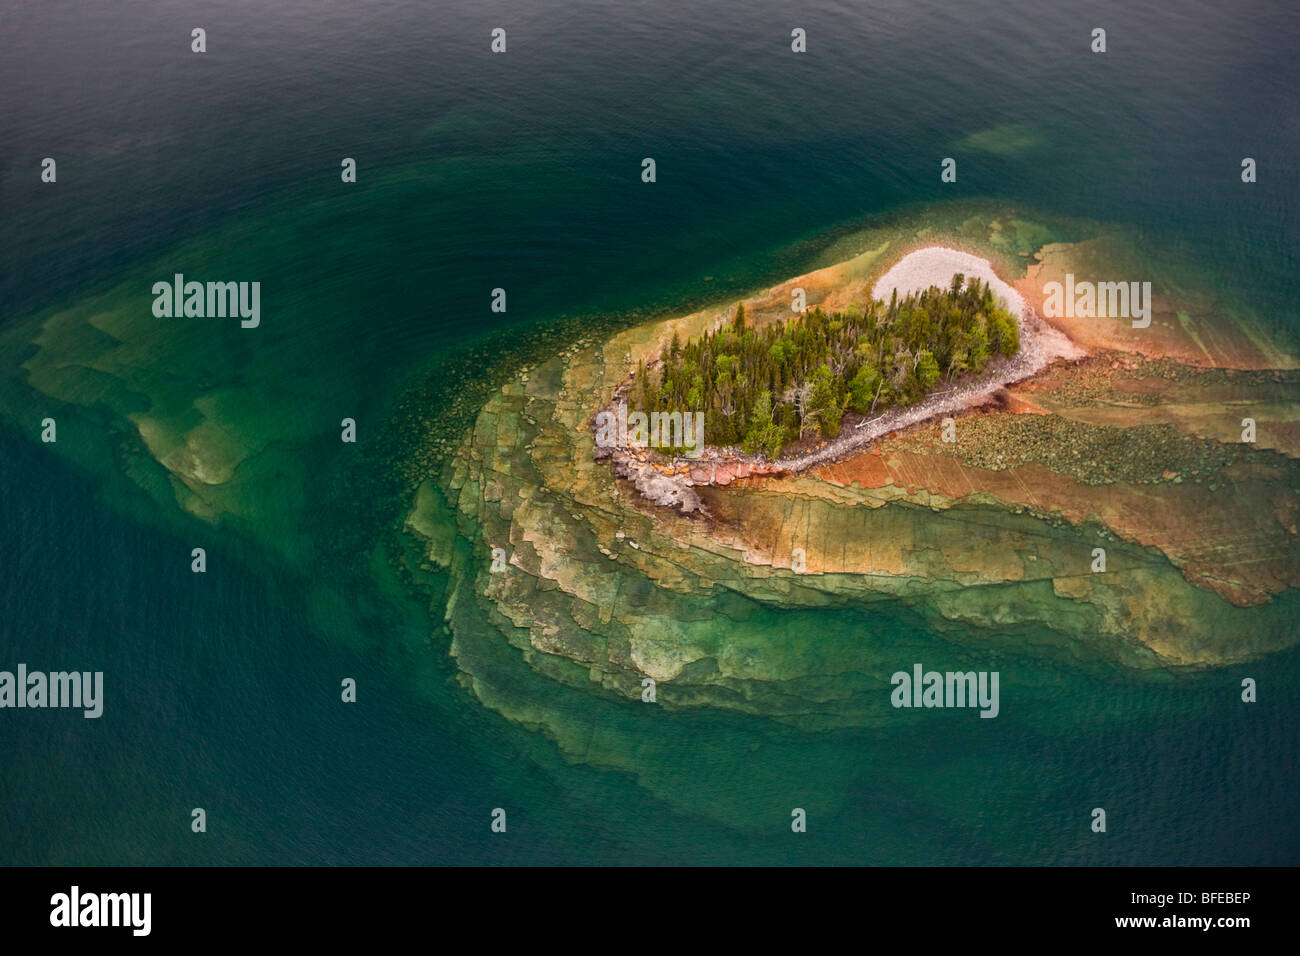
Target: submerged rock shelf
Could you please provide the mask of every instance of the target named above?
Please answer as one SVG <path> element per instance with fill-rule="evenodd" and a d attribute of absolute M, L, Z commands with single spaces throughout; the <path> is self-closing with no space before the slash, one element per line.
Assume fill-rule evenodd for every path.
<path fill-rule="evenodd" d="M 1297 574 L 1294 448 L 1240 450 L 1205 434 L 1212 407 L 1246 400 L 1280 426 L 1294 420 L 1295 376 L 1218 379 L 1198 407 L 1194 376 L 1145 377 L 1139 364 L 1107 352 L 1011 390 L 1009 401 L 958 420 L 969 441 L 943 445 L 931 425 L 893 433 L 862 454 L 797 474 L 741 476 L 726 486 L 696 486 L 704 514 L 657 508 L 597 456 L 590 420 L 640 356 L 715 319 L 702 313 L 632 329 L 602 345 L 570 349 L 510 383 L 486 403 L 452 463 L 427 484 L 407 528 L 427 541 L 429 561 L 451 571 L 451 650 L 475 693 L 515 719 L 545 727 L 569 750 L 578 745 L 544 705 L 522 703 L 500 681 L 503 653 L 549 679 L 579 691 L 638 700 L 649 677 L 667 708 L 711 707 L 769 716 L 802 728 L 872 725 L 886 719 L 888 677 L 899 661 L 898 635 L 911 620 L 947 636 L 958 654 L 1015 654 L 1152 675 L 1241 661 L 1292 644 Z M 1151 410 L 1164 410 L 1163 425 L 1197 448 L 1222 444 L 1230 453 L 1198 462 L 1207 473 L 1185 483 L 1175 460 L 1154 479 L 1120 470 L 1114 481 L 1083 485 L 1074 458 L 1038 454 L 1024 440 L 1022 423 L 1058 423 L 1080 442 L 1103 440 L 1120 456 L 1150 443 Z M 1122 376 L 1152 396 L 1129 425 L 1090 422 L 1104 404 L 1072 405 L 1083 379 Z M 861 610 L 862 629 L 848 634 L 818 629 L 819 610 Z M 1023 446 L 1019 460 L 989 459 L 1000 434 Z M 440 526 L 434 512 L 460 529 L 455 541 L 436 541 L 419 529 Z M 745 302 L 752 315 L 783 299 L 780 288 Z M 1091 570 L 1097 547 L 1106 549 L 1106 572 Z M 1211 484 L 1236 487 L 1237 494 L 1215 495 Z"/>

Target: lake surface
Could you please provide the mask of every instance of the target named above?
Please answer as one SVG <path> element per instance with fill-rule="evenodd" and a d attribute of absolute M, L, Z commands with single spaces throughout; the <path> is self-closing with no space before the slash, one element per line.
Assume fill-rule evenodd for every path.
<path fill-rule="evenodd" d="M 399 521 L 412 476 L 405 423 L 434 407 L 450 441 L 504 377 L 580 335 L 724 301 L 818 265 L 840 235 L 939 203 L 987 202 L 1115 224 L 1213 273 L 1295 339 L 1299 122 L 1295 108 L 1300 9 L 1272 3 L 1097 2 L 1083 12 L 1016 0 L 985 10 L 945 2 L 817 3 L 508 2 L 228 3 L 200 12 L 172 0 L 99 6 L 59 1 L 4 10 L 0 46 L 0 332 L 71 310 L 149 316 L 152 283 L 172 276 L 262 282 L 263 329 L 181 327 L 165 344 L 126 335 L 96 375 L 139 378 L 159 409 L 215 388 L 247 448 L 216 526 L 183 511 L 130 449 L 132 396 L 113 384 L 52 405 L 5 354 L 0 458 L 0 668 L 104 670 L 106 715 L 6 710 L 0 718 L 0 862 L 24 864 L 188 863 L 982 863 L 1295 864 L 1300 858 L 1296 818 L 1299 652 L 1160 684 L 1062 664 L 1058 694 L 990 721 L 933 722 L 892 732 L 805 733 L 730 714 L 674 714 L 661 730 L 659 774 L 677 774 L 683 799 L 661 799 L 627 773 L 566 761 L 549 740 L 484 708 L 457 682 L 435 608 L 370 558 L 375 540 Z M 949 643 L 906 615 L 841 610 L 806 619 L 832 639 L 909 640 L 939 660 Z M 1261 703 L 1243 708 L 1234 689 L 1245 675 L 1261 680 Z M 75 311 L 68 355 L 98 349 Z M 59 456 L 37 441 L 44 415 L 59 416 Z M 1088 807 L 1111 813 L 1105 841 L 1087 831 Z M 789 807 L 808 807 L 811 831 L 792 840 Z M 358 420 L 358 446 L 337 442 L 340 418 Z M 509 808 L 509 834 L 489 832 L 493 807 Z M 808 54 L 790 54 L 791 28 L 807 29 Z M 939 182 L 944 156 L 958 157 L 958 183 Z M 1108 53 L 1088 51 L 1093 26 L 1107 28 Z M 339 703 L 341 678 L 357 679 L 358 703 Z M 194 546 L 207 548 L 209 572 L 189 573 Z M 357 159 L 358 183 L 339 182 L 342 158 Z M 190 833 L 191 808 L 207 810 L 208 833 Z M 207 30 L 207 54 L 190 53 L 191 28 Z M 1244 156 L 1258 160 L 1259 182 L 1239 181 Z M 491 29 L 507 29 L 507 53 L 489 52 Z M 57 158 L 57 184 L 40 182 L 40 161 Z M 488 309 L 496 287 L 508 290 L 508 312 Z M 642 158 L 656 159 L 657 183 L 641 182 Z"/>

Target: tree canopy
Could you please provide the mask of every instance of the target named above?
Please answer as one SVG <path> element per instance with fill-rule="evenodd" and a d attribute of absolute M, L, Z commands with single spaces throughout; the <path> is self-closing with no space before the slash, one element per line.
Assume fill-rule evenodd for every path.
<path fill-rule="evenodd" d="M 1013 356 L 1019 349 L 1019 328 L 1015 317 L 1002 307 L 986 283 L 957 274 L 947 289 L 933 287 L 887 303 L 876 301 L 835 314 L 815 308 L 787 322 L 771 322 L 755 329 L 739 304 L 729 324 L 684 343 L 675 335 L 662 361 L 649 369 L 642 361 L 635 374 L 630 399 L 632 406 L 647 411 L 704 411 L 706 443 L 715 447 L 740 445 L 745 452 L 775 458 L 794 441 L 837 437 L 847 411 L 876 416 L 891 406 L 915 404 L 939 383 L 982 371 L 992 355 Z"/>

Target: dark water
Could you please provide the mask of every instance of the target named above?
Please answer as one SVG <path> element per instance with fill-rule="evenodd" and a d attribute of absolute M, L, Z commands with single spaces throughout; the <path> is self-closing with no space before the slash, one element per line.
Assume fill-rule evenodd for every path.
<path fill-rule="evenodd" d="M 1233 278 L 1230 290 L 1295 334 L 1298 9 L 1275 3 L 1103 3 L 1054 11 L 1020 0 L 987 9 L 941 3 L 706 3 L 351 4 L 5 3 L 0 37 L 0 331 L 71 307 L 148 314 L 150 284 L 179 270 L 200 278 L 261 279 L 265 326 L 254 341 L 236 330 L 188 330 L 116 367 L 168 372 L 145 390 L 158 401 L 230 384 L 248 399 L 240 424 L 270 444 L 243 469 L 235 494 L 243 512 L 214 528 L 119 481 L 125 400 L 107 395 L 76 416 L 24 386 L 18 355 L 5 355 L 7 428 L 0 436 L 0 666 L 105 670 L 106 716 L 6 710 L 0 724 L 0 860 L 13 863 L 452 862 L 1295 863 L 1299 654 L 1154 687 L 1070 672 L 1056 708 L 950 730 L 822 736 L 770 728 L 743 774 L 724 752 L 749 747 L 754 729 L 740 717 L 674 715 L 664 735 L 681 746 L 680 781 L 694 804 L 740 802 L 803 760 L 810 787 L 771 809 L 770 830 L 655 799 L 628 774 L 567 765 L 544 738 L 508 724 L 463 691 L 421 600 L 357 558 L 397 513 L 398 397 L 431 369 L 440 400 L 472 399 L 568 331 L 701 306 L 802 271 L 841 230 L 924 202 L 984 199 L 1124 225 L 1152 243 Z M 340 452 L 335 423 L 348 414 L 384 442 Z M 41 416 L 60 412 L 60 458 L 33 440 Z M 1243 708 L 1233 689 L 1245 673 L 1261 679 L 1261 704 Z M 789 806 L 806 805 L 817 826 L 792 843 Z M 1087 807 L 1111 812 L 1107 843 L 1086 831 Z M 509 807 L 509 839 L 488 832 L 489 810 Z M 208 547 L 210 572 L 189 574 L 189 549 Z M 358 679 L 358 705 L 338 704 L 341 677 Z M 1087 52 L 1091 27 L 1106 27 L 1110 53 Z M 791 27 L 808 29 L 809 54 L 789 54 Z M 959 157 L 958 184 L 938 182 L 943 156 Z M 341 157 L 358 158 L 359 183 L 339 184 Z M 508 54 L 488 53 L 492 27 L 508 29 Z M 488 311 L 489 291 L 508 288 L 509 313 Z M 189 810 L 208 810 L 209 833 L 190 834 Z M 58 159 L 58 184 L 38 181 L 42 157 Z M 1241 157 L 1259 161 L 1259 183 L 1240 183 Z M 189 53 L 192 27 L 207 29 L 208 54 Z M 639 181 L 644 156 L 657 159 L 658 183 Z M 868 625 L 845 612 L 827 631 Z"/>

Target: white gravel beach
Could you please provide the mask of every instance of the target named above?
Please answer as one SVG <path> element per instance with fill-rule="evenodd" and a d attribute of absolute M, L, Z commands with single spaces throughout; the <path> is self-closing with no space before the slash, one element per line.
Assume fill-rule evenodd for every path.
<path fill-rule="evenodd" d="M 988 260 L 959 250 L 936 246 L 911 252 L 888 270 L 871 289 L 873 298 L 887 302 L 896 288 L 900 297 L 935 286 L 946 288 L 955 274 L 982 279 L 1018 321 L 1020 329 L 1020 349 L 1012 359 L 994 358 L 976 380 L 946 390 L 942 389 L 914 405 L 893 410 L 877 418 L 862 423 L 813 452 L 773 463 L 779 468 L 797 471 L 838 458 L 882 435 L 936 416 L 954 414 L 984 403 L 1001 388 L 1033 376 L 1056 359 L 1076 360 L 1088 354 L 1057 330 L 1042 321 L 1012 286 L 997 276 Z"/>
<path fill-rule="evenodd" d="M 738 455 L 735 449 L 708 448 L 700 458 L 675 460 L 666 469 L 654 466 L 644 454 L 618 448 L 612 455 L 617 473 L 634 481 L 640 492 L 654 503 L 688 512 L 703 509 L 692 485 L 725 483 L 748 474 L 795 473 L 861 452 L 882 435 L 940 416 L 954 415 L 985 403 L 1003 387 L 1033 376 L 1057 359 L 1076 360 L 1088 354 L 1035 314 L 1015 288 L 996 275 L 989 261 L 959 250 L 937 246 L 911 252 L 884 273 L 873 287 L 871 297 L 888 302 L 895 288 L 900 297 L 935 286 L 946 288 L 957 273 L 983 280 L 1020 323 L 1020 350 L 1011 358 L 994 357 L 980 376 L 962 384 L 940 389 L 914 405 L 898 408 L 844 430 L 839 437 L 807 453 L 770 462 Z"/>

